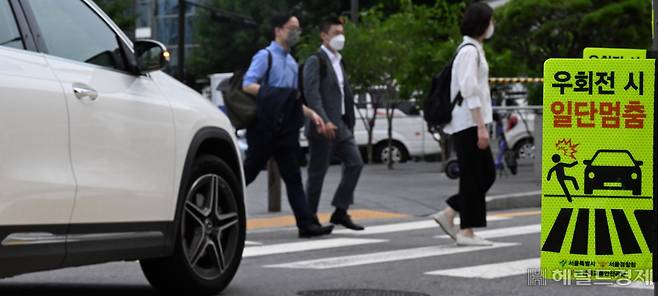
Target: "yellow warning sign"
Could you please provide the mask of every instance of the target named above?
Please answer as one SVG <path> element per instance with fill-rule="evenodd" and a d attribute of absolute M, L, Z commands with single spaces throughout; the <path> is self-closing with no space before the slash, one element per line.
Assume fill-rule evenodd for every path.
<path fill-rule="evenodd" d="M 541 264 L 545 277 L 554 279 L 613 280 L 624 279 L 643 282 L 652 273 L 651 234 L 653 200 L 653 180 L 654 60 L 644 59 L 549 59 L 544 66 L 544 90 Z"/>
<path fill-rule="evenodd" d="M 589 47 L 584 49 L 583 54 L 584 59 L 646 59 L 647 51 L 643 49 L 633 49 L 611 48 L 597 48 Z"/>

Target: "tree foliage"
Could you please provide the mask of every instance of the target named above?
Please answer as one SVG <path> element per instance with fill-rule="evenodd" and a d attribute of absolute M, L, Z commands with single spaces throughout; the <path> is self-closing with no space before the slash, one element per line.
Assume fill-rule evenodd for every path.
<path fill-rule="evenodd" d="M 497 23 L 493 44 L 496 55 L 502 55 L 494 59 L 494 75 L 516 75 L 522 73 L 534 76 L 541 76 L 544 60 L 551 58 L 581 58 L 584 47 L 648 48 L 651 42 L 651 2 L 644 0 L 512 0 L 508 4 L 497 10 L 495 16 Z"/>
<path fill-rule="evenodd" d="M 323 20 L 331 16 L 348 16 L 350 12 L 350 1 L 294 0 L 274 0 L 270 1 L 260 0 L 241 1 L 229 0 L 208 0 L 208 5 L 222 10 L 238 13 L 252 18 L 259 24 L 257 29 L 249 29 L 233 23 L 221 23 L 214 21 L 208 12 L 202 11 L 195 24 L 196 41 L 200 46 L 192 52 L 191 60 L 188 66 L 190 71 L 197 76 L 204 76 L 211 73 L 228 72 L 248 66 L 252 56 L 258 50 L 266 46 L 272 39 L 272 29 L 270 23 L 270 18 L 274 13 L 288 11 L 299 17 L 304 33 L 302 37 L 302 44 L 293 50 L 296 57 L 305 58 L 313 51 L 319 47 L 319 26 Z M 360 9 L 368 14 L 370 8 L 377 7 L 378 15 L 382 20 L 387 15 L 392 15 L 400 11 L 403 2 L 412 2 L 408 1 L 360 0 Z M 417 0 L 412 3 L 422 3 L 445 2 L 440 0 Z"/>
<path fill-rule="evenodd" d="M 211 14 L 202 10 L 195 26 L 197 44 L 201 45 L 192 52 L 191 60 L 188 65 L 190 71 L 198 76 L 203 76 L 211 73 L 226 72 L 231 72 L 239 68 L 247 67 L 253 55 L 260 49 L 268 45 L 273 38 L 273 32 L 270 22 L 272 15 L 278 12 L 290 12 L 299 17 L 303 29 L 317 27 L 323 15 L 338 14 L 345 8 L 343 1 L 321 1 L 317 0 L 307 1 L 278 0 L 266 1 L 262 0 L 254 1 L 210 0 L 209 6 L 251 17 L 258 24 L 257 28 L 246 28 L 237 23 L 225 22 L 218 22 L 212 18 Z"/>

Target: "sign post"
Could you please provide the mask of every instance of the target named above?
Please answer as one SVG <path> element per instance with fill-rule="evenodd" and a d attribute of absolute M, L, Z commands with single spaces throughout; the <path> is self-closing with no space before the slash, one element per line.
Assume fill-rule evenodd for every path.
<path fill-rule="evenodd" d="M 656 26 L 656 13 L 658 10 L 658 0 L 651 0 L 651 37 L 653 40 L 651 48 L 651 52 L 650 56 L 654 59 L 658 57 L 658 37 L 658 33 L 655 31 L 658 30 L 658 26 Z M 654 213 L 652 249 L 655 251 L 656 247 L 658 243 L 658 200 L 654 199 L 653 203 Z M 654 253 L 653 262 L 653 274 L 656 274 L 656 266 L 658 266 L 658 262 Z M 656 282 L 654 278 L 654 295 L 658 296 L 658 290 L 655 289 L 655 284 Z M 655 155 L 657 150 L 655 138 L 654 143 L 653 150 Z M 654 187 L 653 191 L 655 196 L 657 191 L 655 187 L 656 183 L 654 179 Z M 658 123 L 654 121 L 654 129 L 658 127 Z M 656 171 L 658 164 L 654 164 L 653 170 Z M 658 83 L 658 80 L 654 79 L 654 87 L 656 87 L 655 83 Z M 654 113 L 656 107 L 654 105 Z M 655 101 L 655 94 L 654 99 Z"/>
<path fill-rule="evenodd" d="M 545 277 L 570 283 L 581 281 L 608 281 L 620 283 L 634 281 L 651 281 L 654 210 L 654 115 L 655 59 L 550 59 L 544 65 L 544 118 L 543 144 L 541 265 Z"/>

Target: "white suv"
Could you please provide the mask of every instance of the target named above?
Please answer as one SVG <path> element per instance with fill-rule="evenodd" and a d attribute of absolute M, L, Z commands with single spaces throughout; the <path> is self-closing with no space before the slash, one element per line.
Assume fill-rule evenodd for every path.
<path fill-rule="evenodd" d="M 0 0 L 0 189 L 0 278 L 24 273 L 112 261 L 139 260 L 148 280 L 158 289 L 198 294 L 216 293 L 226 287 L 235 274 L 240 263 L 245 237 L 244 185 L 240 155 L 228 120 L 218 109 L 198 94 L 160 71 L 167 63 L 169 54 L 161 44 L 153 41 L 130 41 L 91 0 Z"/>

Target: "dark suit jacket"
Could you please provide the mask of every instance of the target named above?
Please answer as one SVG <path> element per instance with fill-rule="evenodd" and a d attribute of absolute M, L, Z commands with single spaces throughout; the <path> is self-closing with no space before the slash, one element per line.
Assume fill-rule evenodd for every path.
<path fill-rule="evenodd" d="M 298 98 L 298 93 L 297 89 L 289 88 L 285 88 L 271 87 L 267 85 L 262 85 L 257 98 L 256 122 L 254 124 L 257 128 L 263 131 L 268 131 L 277 134 L 295 133 L 299 136 L 299 129 L 304 125 L 304 117 L 301 102 Z"/>
<path fill-rule="evenodd" d="M 337 76 L 330 60 L 326 53 L 320 49 L 319 54 L 313 55 L 306 60 L 303 71 L 304 94 L 308 107 L 312 109 L 327 122 L 331 122 L 340 127 L 342 119 L 341 108 L 341 93 Z M 342 64 L 344 76 L 345 123 L 351 131 L 355 125 L 354 102 L 354 98 L 345 69 Z M 309 138 L 318 138 L 323 136 L 318 134 L 315 125 L 310 120 L 306 120 L 306 136 Z M 326 66 L 326 75 L 322 78 L 320 72 L 320 59 L 322 59 Z"/>

